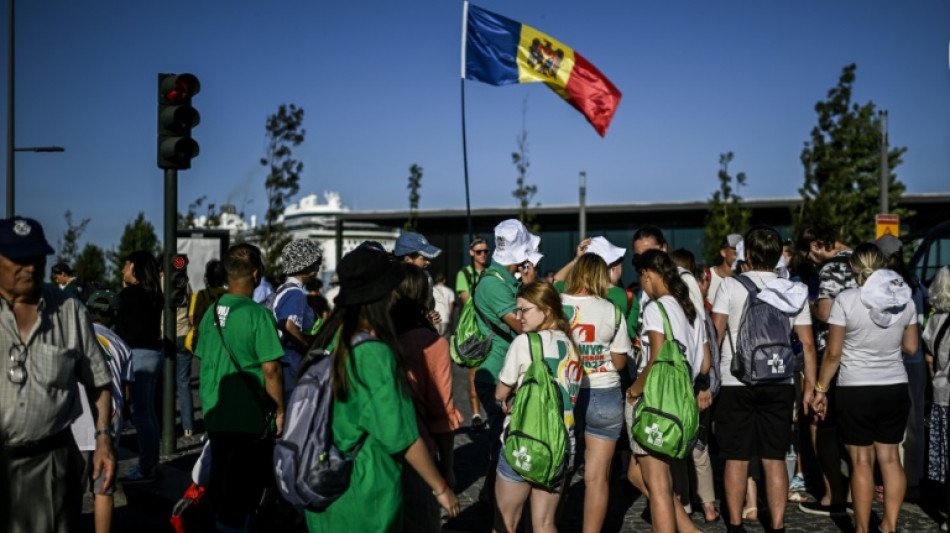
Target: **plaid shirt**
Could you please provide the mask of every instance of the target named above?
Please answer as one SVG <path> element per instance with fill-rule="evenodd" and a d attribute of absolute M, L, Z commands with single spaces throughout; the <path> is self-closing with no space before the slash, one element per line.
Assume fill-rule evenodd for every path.
<path fill-rule="evenodd" d="M 87 387 L 105 387 L 111 384 L 110 372 L 96 338 L 91 320 L 84 306 L 76 299 L 54 286 L 43 284 L 37 308 L 37 319 L 25 343 L 21 341 L 13 309 L 9 303 L 0 299 L 0 403 L 0 430 L 6 437 L 5 445 L 17 445 L 51 436 L 69 427 L 70 423 L 81 414 L 78 381 Z M 9 378 L 10 369 L 14 366 L 10 356 L 25 348 L 25 355 L 26 383 L 14 384 Z"/>

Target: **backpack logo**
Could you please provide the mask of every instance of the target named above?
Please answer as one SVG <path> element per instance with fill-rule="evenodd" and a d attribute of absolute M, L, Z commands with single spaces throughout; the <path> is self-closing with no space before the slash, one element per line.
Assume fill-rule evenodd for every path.
<path fill-rule="evenodd" d="M 519 450 L 513 453 L 517 467 L 529 472 L 531 469 L 531 456 L 528 452 L 526 447 L 522 446 Z"/>
<path fill-rule="evenodd" d="M 771 368 L 771 372 L 774 374 L 785 374 L 785 366 L 784 361 L 778 352 L 772 354 L 772 358 L 768 361 Z"/>
<path fill-rule="evenodd" d="M 648 442 L 652 445 L 657 446 L 663 446 L 663 439 L 662 432 L 659 428 L 658 423 L 653 423 L 652 425 L 647 427 L 645 431 L 647 435 Z"/>

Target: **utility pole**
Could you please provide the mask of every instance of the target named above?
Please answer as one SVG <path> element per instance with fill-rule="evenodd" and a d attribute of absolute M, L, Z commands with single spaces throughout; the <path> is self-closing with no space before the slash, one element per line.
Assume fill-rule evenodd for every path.
<path fill-rule="evenodd" d="M 888 198 L 889 180 L 887 126 L 887 119 L 888 113 L 886 109 L 879 112 L 880 136 L 880 201 L 879 214 L 888 214 Z"/>
<path fill-rule="evenodd" d="M 14 49 L 15 40 L 14 35 L 14 0 L 8 0 L 8 45 L 7 106 L 7 117 L 6 184 L 6 218 L 12 218 L 15 214 L 15 198 L 14 133 L 14 62 L 15 58 Z"/>
<path fill-rule="evenodd" d="M 579 174 L 579 203 L 580 207 L 579 212 L 579 237 L 578 242 L 586 238 L 586 171 L 581 171 Z"/>

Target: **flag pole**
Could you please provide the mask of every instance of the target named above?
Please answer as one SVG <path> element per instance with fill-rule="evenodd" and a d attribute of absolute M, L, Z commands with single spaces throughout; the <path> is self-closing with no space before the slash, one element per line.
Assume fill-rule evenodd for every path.
<path fill-rule="evenodd" d="M 469 181 L 467 157 L 466 122 L 465 107 L 465 98 L 466 54 L 468 3 L 467 0 L 463 4 L 463 10 L 461 48 L 461 76 L 460 80 L 461 98 L 461 121 L 463 152 L 463 161 L 466 205 L 466 213 L 468 236 L 468 242 L 471 243 L 474 237 L 470 203 Z M 474 256 L 473 259 L 473 270 L 474 268 Z"/>

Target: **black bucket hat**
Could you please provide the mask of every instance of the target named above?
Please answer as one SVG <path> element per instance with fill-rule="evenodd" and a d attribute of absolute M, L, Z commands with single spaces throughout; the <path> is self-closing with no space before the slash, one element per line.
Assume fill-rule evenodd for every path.
<path fill-rule="evenodd" d="M 373 302 L 390 295 L 404 277 L 403 271 L 398 264 L 391 261 L 387 254 L 375 250 L 371 248 L 364 247 L 355 249 L 343 257 L 337 268 L 337 272 L 339 279 L 340 292 L 334 300 L 336 305 L 347 306 Z"/>

